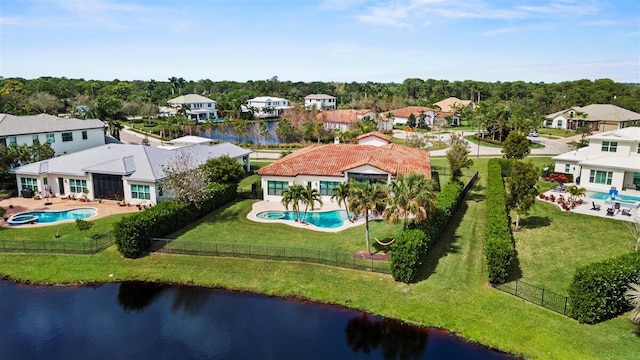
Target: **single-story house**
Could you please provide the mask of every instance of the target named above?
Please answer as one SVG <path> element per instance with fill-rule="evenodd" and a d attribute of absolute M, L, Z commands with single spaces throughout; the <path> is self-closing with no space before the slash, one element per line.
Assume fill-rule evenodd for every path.
<path fill-rule="evenodd" d="M 24 144 L 30 146 L 37 140 L 42 144 L 49 142 L 56 156 L 76 152 L 105 144 L 105 123 L 97 119 L 86 120 L 62 118 L 46 114 L 19 116 L 7 114 L 0 114 L 0 145 L 8 146 L 12 144 L 20 145 Z"/>
<path fill-rule="evenodd" d="M 249 155 L 253 152 L 228 143 L 223 143 L 214 146 L 194 145 L 173 149 L 163 149 L 137 144 L 109 144 L 62 156 L 25 165 L 12 169 L 16 177 L 19 192 L 25 191 L 60 196 L 73 195 L 77 197 L 86 193 L 87 199 L 123 199 L 132 204 L 154 204 L 168 197 L 167 192 L 162 189 L 160 182 L 165 176 L 163 168 L 182 154 L 188 155 L 196 166 L 204 163 L 209 159 L 227 155 L 245 163 L 249 170 Z"/>
<path fill-rule="evenodd" d="M 338 110 L 325 111 L 316 115 L 316 119 L 323 122 L 324 129 L 344 131 L 353 130 L 358 122 L 362 120 L 365 116 L 369 116 L 373 119 L 375 119 L 375 114 L 371 110 L 363 109 L 359 110 L 351 109 L 340 109 Z"/>
<path fill-rule="evenodd" d="M 263 177 L 261 181 L 265 201 L 281 201 L 281 192 L 293 184 L 308 185 L 320 192 L 323 202 L 330 201 L 331 189 L 339 184 L 350 180 L 382 182 L 387 183 L 399 175 L 406 175 L 413 172 L 423 173 L 429 180 L 431 176 L 430 156 L 428 151 L 389 143 L 390 137 L 377 132 L 373 132 L 358 137 L 358 144 L 338 144 L 314 145 L 297 151 L 262 168 L 257 173 Z"/>
<path fill-rule="evenodd" d="M 469 107 L 472 111 L 474 108 L 474 103 L 470 100 L 462 100 L 456 97 L 450 97 L 433 104 L 440 109 L 442 113 L 440 116 L 443 118 L 450 116 L 451 118 L 451 126 L 461 126 L 461 120 L 460 115 L 458 111 L 456 111 L 460 106 Z"/>
<path fill-rule="evenodd" d="M 406 125 L 409 118 L 412 114 L 416 119 L 416 123 L 423 112 L 424 113 L 426 126 L 434 126 L 434 121 L 438 115 L 438 111 L 427 107 L 415 106 L 410 106 L 385 112 L 380 115 L 382 119 L 388 119 L 392 117 L 394 125 Z"/>
<path fill-rule="evenodd" d="M 605 131 L 609 131 L 617 129 L 621 129 L 628 126 L 635 126 L 640 125 L 640 114 L 611 104 L 592 104 L 587 106 L 581 107 L 576 106 L 547 115 L 542 125 L 546 128 L 551 128 L 571 130 L 575 130 L 584 126 L 589 126 L 592 132 Z"/>
<path fill-rule="evenodd" d="M 187 146 L 196 145 L 210 145 L 214 143 L 213 139 L 197 136 L 188 135 L 184 136 L 171 140 L 156 147 L 166 149 L 174 149 Z"/>
<path fill-rule="evenodd" d="M 607 192 L 614 186 L 617 190 L 635 190 L 640 188 L 640 127 L 628 127 L 592 135 L 587 137 L 590 145 L 579 149 L 553 157 L 556 172 L 565 173 L 573 175 L 574 179 L 579 180 L 580 185 L 590 191 Z"/>

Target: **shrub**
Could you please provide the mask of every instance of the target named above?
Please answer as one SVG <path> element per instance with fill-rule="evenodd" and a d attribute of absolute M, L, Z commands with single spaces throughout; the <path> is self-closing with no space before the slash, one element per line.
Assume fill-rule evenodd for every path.
<path fill-rule="evenodd" d="M 506 209 L 506 192 L 504 187 L 501 163 L 507 163 L 496 159 L 489 160 L 488 169 L 487 206 L 487 222 L 485 232 L 485 253 L 487 265 L 488 278 L 491 283 L 498 284 L 506 282 L 508 275 L 508 270 L 515 255 L 515 247 L 512 238 L 510 226 L 510 221 Z"/>
<path fill-rule="evenodd" d="M 401 231 L 392 246 L 390 262 L 392 274 L 395 280 L 408 283 L 414 280 L 421 265 L 424 257 L 423 254 L 426 253 L 428 240 L 423 232 L 417 229 Z"/>
<path fill-rule="evenodd" d="M 628 289 L 628 284 L 640 281 L 640 252 L 634 252 L 603 261 L 590 264 L 577 269 L 569 289 L 570 305 L 570 315 L 579 321 L 591 324 L 606 320 L 621 314 L 631 308 L 623 295 Z"/>
<path fill-rule="evenodd" d="M 114 224 L 113 232 L 118 250 L 127 258 L 137 258 L 149 246 L 151 238 L 166 236 L 195 221 L 219 207 L 235 199 L 237 186 L 233 184 L 214 184 L 209 185 L 211 197 L 207 200 L 199 204 L 190 204 L 167 201 L 162 202 L 157 205 L 142 212 L 135 213 L 120 220 Z"/>

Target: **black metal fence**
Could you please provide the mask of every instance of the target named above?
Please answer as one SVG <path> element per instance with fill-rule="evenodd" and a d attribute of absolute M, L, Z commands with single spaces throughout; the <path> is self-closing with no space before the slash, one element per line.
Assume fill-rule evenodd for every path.
<path fill-rule="evenodd" d="M 0 240 L 0 252 L 9 253 L 38 253 L 61 254 L 82 254 L 91 255 L 100 252 L 113 244 L 111 234 L 107 233 L 100 236 L 100 238 L 86 241 L 68 241 L 46 240 Z"/>
<path fill-rule="evenodd" d="M 546 308 L 564 315 L 568 315 L 569 307 L 569 297 L 527 283 L 522 281 L 516 280 L 516 281 L 504 284 L 497 285 L 493 285 L 495 288 L 513 295 L 535 304 L 542 306 Z"/>
<path fill-rule="evenodd" d="M 260 259 L 304 262 L 383 273 L 389 274 L 391 272 L 389 262 L 380 260 L 358 258 L 351 253 L 318 250 L 312 249 L 266 245 L 232 243 L 204 242 L 153 238 L 148 251 L 153 252 L 207 256 L 216 256 Z"/>

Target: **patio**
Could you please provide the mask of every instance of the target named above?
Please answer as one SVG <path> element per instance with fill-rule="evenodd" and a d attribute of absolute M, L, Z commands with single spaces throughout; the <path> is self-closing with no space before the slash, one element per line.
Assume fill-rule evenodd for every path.
<path fill-rule="evenodd" d="M 615 219 L 624 221 L 633 222 L 636 217 L 633 214 L 640 213 L 640 209 L 631 209 L 631 216 L 623 214 L 622 211 L 625 207 L 615 210 L 614 215 L 607 215 L 607 208 L 614 208 L 613 201 L 608 199 L 604 200 L 594 199 L 586 196 L 579 198 L 584 202 L 569 211 L 571 212 L 588 215 Z M 543 194 L 547 197 L 554 196 L 556 200 L 552 202 L 561 209 L 565 211 L 562 207 L 561 203 L 558 203 L 558 199 L 562 196 L 565 200 L 570 198 L 570 193 L 555 190 L 551 189 Z M 623 190 L 618 193 L 618 195 L 632 196 L 640 198 L 640 191 L 630 190 Z M 544 200 L 537 196 L 537 200 L 549 203 L 553 201 L 548 200 Z M 592 210 L 594 204 L 600 207 L 600 210 Z M 568 182 L 567 186 L 574 185 Z"/>
<path fill-rule="evenodd" d="M 97 219 L 115 214 L 128 213 L 139 211 L 136 206 L 119 206 L 119 202 L 115 201 L 107 200 L 100 202 L 96 200 L 90 201 L 83 201 L 67 199 L 56 197 L 50 198 L 46 200 L 42 199 L 37 200 L 32 198 L 14 197 L 0 201 L 0 206 L 6 210 L 4 217 L 8 218 L 15 214 L 23 212 L 38 210 L 48 210 L 57 211 L 80 207 L 92 207 L 97 209 L 97 215 L 87 220 L 92 220 Z M 37 223 L 33 224 L 28 224 L 20 225 L 20 227 L 33 227 L 50 226 L 57 223 L 40 224 Z M 8 224 L 4 219 L 0 219 L 0 226 L 5 227 L 15 227 Z M 44 205 L 47 201 L 52 203 L 49 205 Z"/>

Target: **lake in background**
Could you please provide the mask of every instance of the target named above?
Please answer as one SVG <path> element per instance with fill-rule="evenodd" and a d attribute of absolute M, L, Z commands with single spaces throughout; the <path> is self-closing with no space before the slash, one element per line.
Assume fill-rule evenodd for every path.
<path fill-rule="evenodd" d="M 465 341 L 444 331 L 410 326 L 400 322 L 338 307 L 237 292 L 185 286 L 174 286 L 136 282 L 110 283 L 92 287 L 41 287 L 0 282 L 0 359 L 275 359 L 509 359 L 513 357 Z"/>
<path fill-rule="evenodd" d="M 259 121 L 252 121 L 248 123 L 248 128 L 246 136 L 239 136 L 239 134 L 234 131 L 232 126 L 226 126 L 224 131 L 220 130 L 222 125 L 220 122 L 220 126 L 215 126 L 208 132 L 204 132 L 200 135 L 221 142 L 230 142 L 240 144 L 251 143 L 264 145 L 271 144 L 280 144 L 281 141 L 276 132 L 278 125 L 278 121 L 265 121 L 266 127 L 268 134 L 262 135 L 260 134 L 259 125 Z"/>

